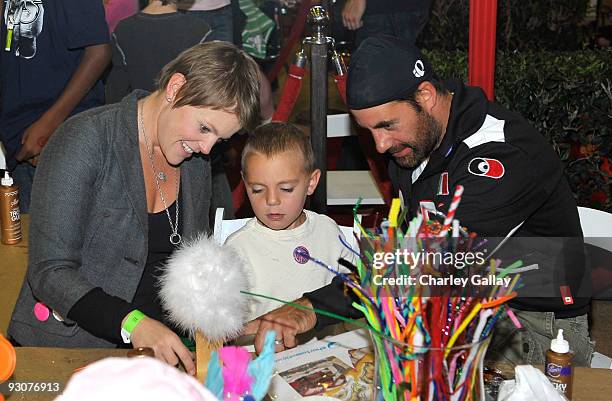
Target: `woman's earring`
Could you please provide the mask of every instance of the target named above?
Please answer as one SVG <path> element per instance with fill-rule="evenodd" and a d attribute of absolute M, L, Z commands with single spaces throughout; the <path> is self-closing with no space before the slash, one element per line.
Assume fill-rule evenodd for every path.
<path fill-rule="evenodd" d="M 172 98 L 168 97 L 166 97 L 167 102 L 170 103 L 172 102 Z"/>

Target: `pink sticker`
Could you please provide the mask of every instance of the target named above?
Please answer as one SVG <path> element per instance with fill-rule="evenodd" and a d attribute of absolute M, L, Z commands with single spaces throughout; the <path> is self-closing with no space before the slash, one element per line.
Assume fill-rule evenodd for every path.
<path fill-rule="evenodd" d="M 47 320 L 50 316 L 50 312 L 48 308 L 43 303 L 39 302 L 35 304 L 34 308 L 34 312 L 35 316 L 38 320 L 43 322 Z"/>

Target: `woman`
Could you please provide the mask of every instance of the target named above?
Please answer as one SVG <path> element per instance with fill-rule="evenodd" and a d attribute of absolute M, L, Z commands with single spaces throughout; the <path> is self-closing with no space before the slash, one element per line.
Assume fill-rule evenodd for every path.
<path fill-rule="evenodd" d="M 34 184 L 31 216 L 28 272 L 9 326 L 9 334 L 16 343 L 26 346 L 78 347 L 112 347 L 130 340 L 133 347 L 152 347 L 157 357 L 173 365 L 181 361 L 189 373 L 196 372 L 191 355 L 176 334 L 165 325 L 156 290 L 156 269 L 181 242 L 208 228 L 208 214 L 210 202 L 210 167 L 207 155 L 217 142 L 228 138 L 241 128 L 252 129 L 259 117 L 259 85 L 257 65 L 249 56 L 229 43 L 212 42 L 195 46 L 182 53 L 161 71 L 157 92 L 135 91 L 120 102 L 82 113 L 64 123 L 52 137 L 42 155 Z"/>

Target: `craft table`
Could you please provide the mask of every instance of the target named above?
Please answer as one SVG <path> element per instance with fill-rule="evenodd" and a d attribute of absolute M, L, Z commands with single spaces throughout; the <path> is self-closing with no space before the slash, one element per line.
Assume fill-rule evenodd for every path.
<path fill-rule="evenodd" d="M 75 370 L 97 360 L 110 356 L 122 357 L 126 355 L 126 350 L 108 349 L 74 349 L 40 348 L 23 347 L 17 349 L 17 366 L 12 380 L 30 382 L 59 382 L 63 387 Z M 572 401 L 608 401 L 612 392 L 612 370 L 606 369 L 576 368 L 574 375 L 574 385 Z M 57 393 L 15 393 L 8 397 L 6 401 L 50 401 L 57 397 Z"/>
<path fill-rule="evenodd" d="M 63 389 L 74 371 L 98 360 L 108 357 L 126 357 L 127 350 L 111 349 L 70 349 L 23 347 L 16 347 L 16 369 L 10 381 L 17 382 L 34 382 L 51 384 L 56 382 Z M 7 401 L 52 401 L 60 393 L 50 392 L 24 392 L 22 393 L 13 393 L 7 397 Z"/>
<path fill-rule="evenodd" d="M 72 349 L 20 347 L 16 348 L 17 360 L 16 369 L 13 376 L 10 380 L 24 382 L 57 382 L 64 386 L 75 370 L 95 361 L 111 356 L 120 357 L 126 356 L 126 350 L 108 349 Z M 29 220 L 28 215 L 24 215 L 22 221 L 23 225 L 24 239 L 20 244 L 11 246 L 0 245 L 0 281 L 2 285 L 0 293 L 0 330 L 4 335 L 26 270 L 27 258 L 27 237 Z M 608 369 L 576 368 L 574 378 L 573 401 L 607 401 L 611 399 L 612 389 L 612 370 Z M 12 401 L 43 401 L 52 400 L 58 395 L 54 393 L 30 393 L 14 393 L 6 399 Z M 501 368 L 505 372 L 511 371 L 511 367 Z"/>
<path fill-rule="evenodd" d="M 22 215 L 22 228 L 23 238 L 21 242 L 15 245 L 6 245 L 0 244 L 0 333 L 6 336 L 6 331 L 8 327 L 9 321 L 27 269 L 28 241 L 28 235 L 29 215 Z"/>

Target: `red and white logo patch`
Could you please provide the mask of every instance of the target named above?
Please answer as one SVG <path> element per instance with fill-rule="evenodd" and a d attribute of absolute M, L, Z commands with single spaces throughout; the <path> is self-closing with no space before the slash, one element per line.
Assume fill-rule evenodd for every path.
<path fill-rule="evenodd" d="M 473 158 L 468 165 L 468 171 L 472 174 L 478 176 L 482 176 L 497 179 L 501 178 L 505 172 L 505 167 L 499 160 L 487 158 Z"/>
<path fill-rule="evenodd" d="M 439 182 L 438 195 L 449 195 L 449 187 L 448 172 L 444 172 L 442 173 L 441 173 Z"/>
<path fill-rule="evenodd" d="M 560 290 L 562 297 L 563 302 L 565 305 L 569 305 L 573 304 L 573 296 L 572 298 L 570 287 L 566 285 L 560 287 Z"/>

